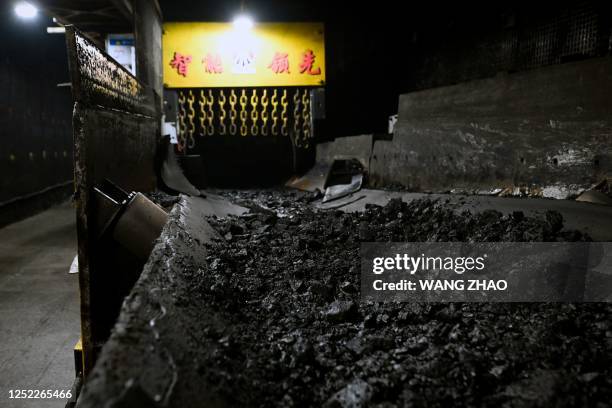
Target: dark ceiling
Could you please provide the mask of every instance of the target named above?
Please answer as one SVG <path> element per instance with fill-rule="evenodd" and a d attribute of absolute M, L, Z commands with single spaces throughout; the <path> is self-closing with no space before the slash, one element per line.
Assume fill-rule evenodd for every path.
<path fill-rule="evenodd" d="M 74 25 L 85 31 L 91 31 L 104 33 L 113 32 L 131 31 L 132 21 L 132 6 L 130 0 L 34 0 L 33 2 L 43 9 L 51 16 L 56 18 L 58 22 L 65 25 L 70 24 Z"/>
<path fill-rule="evenodd" d="M 480 72 L 472 73 L 465 62 L 476 61 L 475 55 L 494 48 L 495 42 L 482 41 L 485 37 L 495 39 L 517 26 L 529 26 L 531 21 L 546 21 L 554 11 L 558 14 L 575 3 L 592 2 L 602 4 L 603 0 L 542 0 L 538 2 L 523 0 L 492 2 L 402 2 L 383 0 L 371 2 L 308 0 L 158 0 L 164 21 L 230 21 L 243 9 L 257 21 L 320 21 L 325 23 L 327 67 L 326 103 L 328 116 L 335 125 L 329 130 L 329 134 L 350 133 L 381 132 L 386 129 L 387 117 L 397 111 L 398 94 L 421 88 L 453 83 L 456 72 L 465 71 L 473 78 L 484 76 Z M 82 30 L 102 33 L 131 31 L 132 7 L 135 2 L 156 0 L 30 0 L 41 5 L 61 22 L 74 24 Z M 444 74 L 441 80 L 423 83 L 423 78 L 436 76 L 431 73 L 442 70 Z M 461 63 L 443 63 L 440 55 L 449 55 Z M 487 61 L 478 61 L 483 66 L 492 65 Z"/>

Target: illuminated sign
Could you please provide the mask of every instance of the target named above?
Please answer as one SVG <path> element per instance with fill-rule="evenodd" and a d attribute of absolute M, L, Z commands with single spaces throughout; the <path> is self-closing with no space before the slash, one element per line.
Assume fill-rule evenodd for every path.
<path fill-rule="evenodd" d="M 165 23 L 164 27 L 163 40 L 163 71 L 164 85 L 169 88 L 244 87 L 271 86 L 322 86 L 325 82 L 325 63 L 324 30 L 322 23 L 258 23 L 251 29 L 240 29 L 229 23 Z"/>

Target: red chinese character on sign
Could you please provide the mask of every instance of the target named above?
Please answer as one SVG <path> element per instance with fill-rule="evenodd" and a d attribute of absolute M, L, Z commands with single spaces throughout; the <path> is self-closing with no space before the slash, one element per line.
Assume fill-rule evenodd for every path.
<path fill-rule="evenodd" d="M 308 73 L 310 75 L 321 75 L 321 68 L 319 67 L 313 69 L 314 64 L 316 56 L 312 50 L 308 49 L 303 55 L 301 64 L 300 65 L 300 74 Z"/>
<path fill-rule="evenodd" d="M 208 53 L 205 58 L 202 59 L 202 62 L 205 66 L 205 72 L 212 74 L 218 74 L 223 72 L 223 68 L 221 58 L 219 54 L 214 54 Z"/>
<path fill-rule="evenodd" d="M 192 55 L 183 55 L 175 51 L 173 59 L 170 63 L 171 66 L 177 70 L 178 74 L 186 77 L 188 69 L 188 65 L 192 60 Z"/>
<path fill-rule="evenodd" d="M 284 53 L 276 52 L 271 63 L 268 67 L 276 74 L 285 73 L 289 74 L 290 73 L 289 69 L 289 65 L 288 54 Z"/>

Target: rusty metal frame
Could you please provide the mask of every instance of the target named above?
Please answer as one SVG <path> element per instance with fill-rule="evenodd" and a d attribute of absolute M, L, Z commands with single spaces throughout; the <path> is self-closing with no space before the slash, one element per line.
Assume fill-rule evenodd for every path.
<path fill-rule="evenodd" d="M 75 185 L 81 308 L 81 329 L 85 376 L 92 369 L 97 354 L 109 335 L 124 297 L 128 292 L 140 273 L 143 266 L 111 242 L 105 242 L 99 238 L 98 214 L 94 197 L 93 186 L 108 178 L 124 189 L 130 191 L 153 191 L 156 186 L 154 159 L 157 136 L 159 132 L 160 115 L 152 89 L 142 84 L 125 69 L 74 27 L 67 27 L 66 34 L 68 55 L 74 103 L 73 121 Z"/>

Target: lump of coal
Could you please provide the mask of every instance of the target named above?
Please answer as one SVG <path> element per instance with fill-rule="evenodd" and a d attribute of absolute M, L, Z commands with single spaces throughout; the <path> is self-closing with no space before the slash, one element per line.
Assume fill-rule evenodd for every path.
<path fill-rule="evenodd" d="M 355 306 L 354 302 L 350 301 L 344 301 L 336 300 L 329 305 L 327 309 L 324 313 L 325 318 L 329 321 L 336 322 L 341 322 L 347 320 L 351 318 L 355 310 Z"/>
<path fill-rule="evenodd" d="M 402 207 L 404 203 L 401 199 L 402 198 L 393 198 L 384 206 L 382 211 L 385 216 L 395 215 L 400 213 L 401 211 L 402 213 Z"/>
<path fill-rule="evenodd" d="M 360 408 L 366 406 L 371 398 L 371 388 L 367 382 L 361 379 L 357 379 L 347 385 L 332 396 L 324 405 L 325 408 Z"/>
<path fill-rule="evenodd" d="M 563 227 L 563 218 L 561 214 L 559 212 L 550 210 L 546 212 L 546 220 L 549 226 L 552 233 L 556 233 L 560 231 Z"/>

